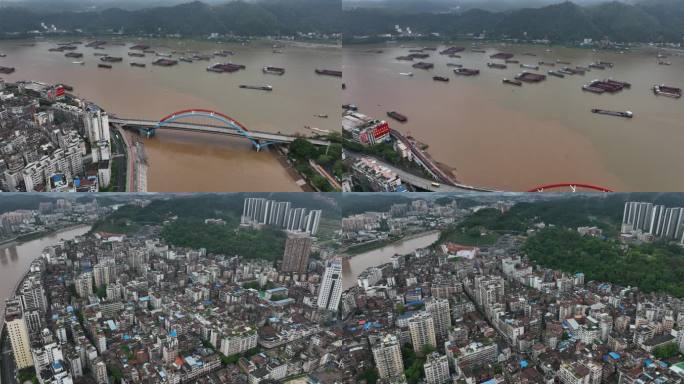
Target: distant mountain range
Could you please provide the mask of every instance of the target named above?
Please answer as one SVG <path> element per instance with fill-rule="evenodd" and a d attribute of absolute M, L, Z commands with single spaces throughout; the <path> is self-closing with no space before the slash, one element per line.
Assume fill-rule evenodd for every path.
<path fill-rule="evenodd" d="M 85 33 L 104 33 L 114 31 L 122 31 L 128 34 L 181 34 L 185 36 L 196 36 L 214 33 L 232 33 L 238 35 L 291 35 L 297 32 L 337 33 L 342 30 L 340 0 L 265 0 L 258 2 L 235 1 L 223 4 L 211 5 L 197 1 L 180 5 L 132 10 L 113 8 L 100 11 L 41 12 L 21 7 L 5 7 L 0 12 L 0 33 L 23 33 L 34 30 L 43 31 L 46 26 L 68 31 L 81 30 Z"/>
<path fill-rule="evenodd" d="M 571 2 L 567 2 L 536 8 L 527 8 L 496 12 L 474 9 L 464 11 L 436 12 L 422 11 L 418 12 L 402 11 L 397 9 L 365 7 L 345 10 L 344 33 L 346 37 L 364 35 L 374 35 L 394 32 L 394 26 L 410 27 L 413 32 L 427 33 L 436 32 L 448 36 L 487 32 L 488 37 L 501 37 L 537 39 L 547 38 L 557 42 L 577 41 L 586 38 L 600 39 L 607 38 L 614 41 L 633 42 L 651 42 L 655 41 L 682 42 L 684 37 L 684 0 L 646 0 L 633 4 L 615 1 L 583 6 Z"/>

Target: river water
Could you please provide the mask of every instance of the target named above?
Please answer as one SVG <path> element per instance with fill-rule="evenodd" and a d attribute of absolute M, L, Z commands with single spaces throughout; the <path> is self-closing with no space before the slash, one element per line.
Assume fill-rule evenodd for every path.
<path fill-rule="evenodd" d="M 430 232 L 428 233 L 393 243 L 384 247 L 356 255 L 343 261 L 343 288 L 347 289 L 357 284 L 357 278 L 362 272 L 368 268 L 390 262 L 392 256 L 397 254 L 404 255 L 411 253 L 418 249 L 428 247 L 439 239 L 439 232 Z"/>
<path fill-rule="evenodd" d="M 52 233 L 43 237 L 22 243 L 9 243 L 0 245 L 0 313 L 3 314 L 0 320 L 0 327 L 4 318 L 4 313 L 5 300 L 13 296 L 13 292 L 19 281 L 27 272 L 32 261 L 40 257 L 44 248 L 57 244 L 62 240 L 69 240 L 86 233 L 92 228 L 89 226 L 80 226 Z"/>
<path fill-rule="evenodd" d="M 343 102 L 357 104 L 363 112 L 385 119 L 387 111 L 396 110 L 409 117 L 406 124 L 390 121 L 391 126 L 429 145 L 428 150 L 435 159 L 456 169 L 458 178 L 468 184 L 505 190 L 524 191 L 540 185 L 565 182 L 594 184 L 621 191 L 679 191 L 684 189 L 681 167 L 684 162 L 684 101 L 655 96 L 651 90 L 654 83 L 684 87 L 684 57 L 673 55 L 664 60 L 671 62 L 671 66 L 657 65 L 656 52 L 644 50 L 625 54 L 559 47 L 547 52 L 545 47 L 491 45 L 484 54 L 468 51 L 460 53 L 461 59 L 444 56 L 432 51 L 429 58 L 414 60 L 435 63 L 435 69 L 426 71 L 412 68 L 412 62 L 395 60 L 397 56 L 408 54 L 409 47 L 390 45 L 345 46 L 343 56 L 346 90 L 343 94 Z M 584 76 L 549 77 L 545 82 L 518 87 L 502 84 L 502 78 L 512 78 L 522 70 L 518 64 L 509 64 L 507 69 L 488 69 L 489 55 L 500 51 L 515 53 L 520 63 L 535 64 L 539 61 L 565 61 L 584 66 L 596 61 L 614 62 L 614 68 L 605 71 L 593 70 Z M 597 95 L 581 91 L 582 85 L 594 79 L 608 77 L 632 83 L 632 88 L 616 94 Z M 447 61 L 482 70 L 481 75 L 468 78 L 454 75 Z M 591 114 L 592 108 L 635 112 L 632 120 Z M 449 83 L 432 81 L 434 75 L 449 76 Z M 402 76 L 401 72 L 413 72 L 414 77 Z M 543 72 L 553 68 L 541 66 Z M 537 57 L 522 55 L 530 52 Z"/>
<path fill-rule="evenodd" d="M 8 81 L 33 80 L 49 83 L 63 82 L 74 87 L 74 93 L 99 105 L 117 116 L 157 120 L 175 111 L 191 108 L 203 108 L 219 111 L 239 121 L 249 129 L 270 132 L 311 134 L 304 125 L 327 130 L 339 130 L 339 119 L 333 118 L 339 114 L 341 78 L 315 75 L 315 68 L 341 69 L 341 48 L 333 46 L 288 43 L 277 49 L 283 53 L 273 53 L 272 43 L 264 41 L 244 45 L 201 41 L 163 39 L 144 41 L 158 52 L 187 51 L 210 53 L 219 50 L 230 50 L 236 53 L 233 57 L 215 57 L 209 61 L 181 62 L 173 67 L 160 67 L 149 64 L 157 58 L 153 53 L 143 58 L 128 57 L 127 53 L 134 42 L 126 41 L 127 46 L 107 45 L 104 51 L 81 46 L 77 51 L 85 54 L 82 59 L 64 58 L 64 53 L 47 51 L 58 41 L 39 41 L 32 48 L 19 41 L 0 41 L 0 52 L 8 55 L 0 59 L 0 65 L 18 68 L 14 74 L 2 76 Z M 256 153 L 246 139 L 189 133 L 159 131 L 156 137 L 144 141 L 149 163 L 148 191 L 300 191 L 299 187 L 269 151 Z M 205 71 L 209 64 L 228 61 L 246 65 L 246 69 L 232 74 L 218 74 Z M 99 57 L 93 56 L 95 52 L 124 57 L 122 63 L 114 63 L 111 70 L 97 68 Z M 263 66 L 277 66 L 287 69 L 283 76 L 262 74 Z M 274 86 L 273 92 L 239 89 L 239 84 Z M 130 67 L 131 61 L 147 63 L 147 68 Z M 328 119 L 313 116 L 327 113 Z M 85 61 L 85 65 L 73 64 L 73 61 Z"/>

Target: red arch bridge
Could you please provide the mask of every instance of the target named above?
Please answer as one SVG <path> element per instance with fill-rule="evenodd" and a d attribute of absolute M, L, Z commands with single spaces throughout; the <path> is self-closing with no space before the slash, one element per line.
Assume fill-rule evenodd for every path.
<path fill-rule="evenodd" d="M 239 137 L 249 140 L 257 151 L 273 144 L 285 144 L 290 143 L 301 136 L 288 134 L 264 132 L 249 130 L 241 123 L 225 114 L 207 109 L 186 109 L 169 114 L 158 121 L 139 119 L 122 118 L 115 116 L 110 116 L 109 123 L 135 129 L 148 137 L 153 137 L 157 129 L 161 129 L 194 132 L 217 134 Z M 326 140 L 306 138 L 312 144 L 320 146 L 327 146 L 331 143 Z M 194 123 L 186 120 L 193 119 L 214 120 L 219 124 Z"/>

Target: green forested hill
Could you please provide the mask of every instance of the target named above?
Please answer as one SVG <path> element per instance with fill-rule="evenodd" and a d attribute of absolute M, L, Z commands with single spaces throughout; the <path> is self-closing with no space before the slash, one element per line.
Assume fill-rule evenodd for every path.
<path fill-rule="evenodd" d="M 394 25 L 409 27 L 415 32 L 424 33 L 438 32 L 448 37 L 470 33 L 478 33 L 486 32 L 488 37 L 530 39 L 549 39 L 556 42 L 578 41 L 587 38 L 599 39 L 608 38 L 615 41 L 644 42 L 660 41 L 681 42 L 684 37 L 684 2 L 677 0 L 645 0 L 635 5 L 612 1 L 590 6 L 581 6 L 571 2 L 566 2 L 538 8 L 526 8 L 502 12 L 492 12 L 472 9 L 465 12 L 438 13 L 422 12 L 409 13 L 383 8 L 357 8 L 344 11 L 344 37 L 389 33 L 394 32 Z"/>

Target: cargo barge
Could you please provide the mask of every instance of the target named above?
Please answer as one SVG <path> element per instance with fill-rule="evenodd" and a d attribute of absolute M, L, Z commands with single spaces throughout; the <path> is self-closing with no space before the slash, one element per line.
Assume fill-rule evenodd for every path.
<path fill-rule="evenodd" d="M 109 55 L 100 58 L 100 60 L 104 62 L 114 63 L 115 62 L 120 62 L 123 60 L 122 57 L 108 56 Z"/>
<path fill-rule="evenodd" d="M 176 60 L 165 58 L 160 58 L 151 63 L 154 65 L 160 66 L 167 67 L 173 66 L 178 64 L 178 61 Z"/>
<path fill-rule="evenodd" d="M 141 52 L 128 52 L 128 56 L 133 57 L 145 57 L 145 54 Z"/>
<path fill-rule="evenodd" d="M 64 56 L 70 58 L 81 58 L 83 57 L 83 53 L 75 52 L 69 52 L 64 55 Z"/>
<path fill-rule="evenodd" d="M 96 52 L 92 54 L 94 55 L 92 56 L 101 57 L 105 57 L 109 55 L 105 53 Z"/>
<path fill-rule="evenodd" d="M 222 50 L 220 51 L 216 51 L 212 54 L 215 56 L 225 57 L 234 55 L 234 52 L 232 51 L 226 50 Z"/>
<path fill-rule="evenodd" d="M 132 46 L 128 49 L 132 50 L 136 50 L 143 51 L 149 50 L 150 46 L 142 44 L 137 44 Z"/>
<path fill-rule="evenodd" d="M 652 88 L 655 95 L 663 96 L 678 99 L 682 97 L 682 89 L 674 87 L 662 85 L 656 85 Z"/>
<path fill-rule="evenodd" d="M 433 63 L 423 62 L 419 62 L 412 65 L 413 68 L 422 69 L 426 70 L 434 68 L 434 64 Z"/>
<path fill-rule="evenodd" d="M 460 58 L 458 59 L 462 58 L 462 56 L 457 54 L 452 54 L 447 57 L 452 58 Z"/>
<path fill-rule="evenodd" d="M 439 52 L 442 55 L 451 55 L 459 53 L 465 51 L 465 48 L 461 47 L 452 46 L 452 47 L 447 48 Z"/>
<path fill-rule="evenodd" d="M 406 56 L 413 59 L 424 59 L 430 57 L 430 55 L 425 53 L 410 53 L 410 54 Z"/>
<path fill-rule="evenodd" d="M 594 69 L 605 70 L 606 68 L 606 66 L 599 63 L 592 63 L 587 67 Z"/>
<path fill-rule="evenodd" d="M 321 69 L 316 69 L 315 72 L 316 74 L 323 75 L 331 76 L 336 77 L 342 77 L 342 71 L 335 70 Z"/>
<path fill-rule="evenodd" d="M 586 91 L 600 94 L 605 92 L 612 93 L 616 93 L 626 88 L 631 88 L 631 83 L 617 81 L 610 79 L 603 80 L 594 80 L 588 84 L 582 87 Z M 597 90 L 602 90 L 602 92 Z"/>
<path fill-rule="evenodd" d="M 486 53 L 486 51 L 482 49 L 478 49 L 475 48 L 471 49 L 471 52 L 476 53 Z"/>
<path fill-rule="evenodd" d="M 16 71 L 14 67 L 8 67 L 0 66 L 0 74 L 10 74 Z"/>
<path fill-rule="evenodd" d="M 630 111 L 620 112 L 622 111 L 613 111 L 598 109 L 592 109 L 592 113 L 606 115 L 620 117 L 629 118 L 633 118 L 633 113 Z"/>
<path fill-rule="evenodd" d="M 515 54 L 503 52 L 500 52 L 489 56 L 492 59 L 509 60 L 513 58 Z"/>
<path fill-rule="evenodd" d="M 539 66 L 537 65 L 524 64 L 520 64 L 521 69 L 522 68 L 535 70 L 539 70 Z"/>
<path fill-rule="evenodd" d="M 266 74 L 282 75 L 285 73 L 285 69 L 280 67 L 269 66 L 265 66 L 264 68 L 263 66 L 262 72 Z"/>
<path fill-rule="evenodd" d="M 438 76 L 433 76 L 433 79 L 434 81 L 449 82 L 449 78 L 448 77 Z"/>
<path fill-rule="evenodd" d="M 273 87 L 269 85 L 260 86 L 246 85 L 239 85 L 239 88 L 246 89 L 259 90 L 268 91 L 272 91 L 273 89 Z"/>
<path fill-rule="evenodd" d="M 454 63 L 447 63 L 446 66 L 449 67 L 462 68 L 463 66 L 462 64 Z"/>
<path fill-rule="evenodd" d="M 145 63 L 140 63 L 132 62 L 131 61 L 130 66 L 135 67 L 139 67 L 143 68 L 147 66 L 146 65 Z"/>
<path fill-rule="evenodd" d="M 564 65 L 571 65 L 571 62 L 559 60 L 556 60 L 556 63 Z"/>
<path fill-rule="evenodd" d="M 453 71 L 456 75 L 465 76 L 475 76 L 480 74 L 480 71 L 476 69 L 462 68 L 458 68 L 453 70 Z"/>
<path fill-rule="evenodd" d="M 185 57 L 179 57 L 179 59 L 177 60 L 188 63 L 193 63 L 193 60 L 189 58 Z"/>
<path fill-rule="evenodd" d="M 98 63 L 98 68 L 112 69 L 112 65 L 108 64 Z"/>
<path fill-rule="evenodd" d="M 564 78 L 566 76 L 563 73 L 556 71 L 551 70 L 547 72 L 548 74 L 548 75 L 560 78 Z"/>
<path fill-rule="evenodd" d="M 556 63 L 552 62 L 540 61 L 537 63 L 541 66 L 548 66 L 555 67 L 556 65 Z"/>
<path fill-rule="evenodd" d="M 523 82 L 532 83 L 537 83 L 546 80 L 546 75 L 528 72 L 522 72 L 515 77 L 515 79 Z"/>
<path fill-rule="evenodd" d="M 501 81 L 505 84 L 507 84 L 517 86 L 522 86 L 523 83 L 521 81 L 517 80 L 504 79 Z"/>
<path fill-rule="evenodd" d="M 407 121 L 408 120 L 407 117 L 395 111 L 389 111 L 391 112 L 387 112 L 387 115 L 392 118 L 402 123 Z"/>
<path fill-rule="evenodd" d="M 508 64 L 517 64 L 521 63 L 518 61 L 520 60 L 508 59 L 504 61 Z"/>
<path fill-rule="evenodd" d="M 219 73 L 231 73 L 247 68 L 243 65 L 236 64 L 230 63 L 218 63 L 208 67 L 207 70 L 208 71 Z"/>
<path fill-rule="evenodd" d="M 502 69 L 507 69 L 507 65 L 498 63 L 494 63 L 490 62 L 486 64 L 489 68 Z"/>

